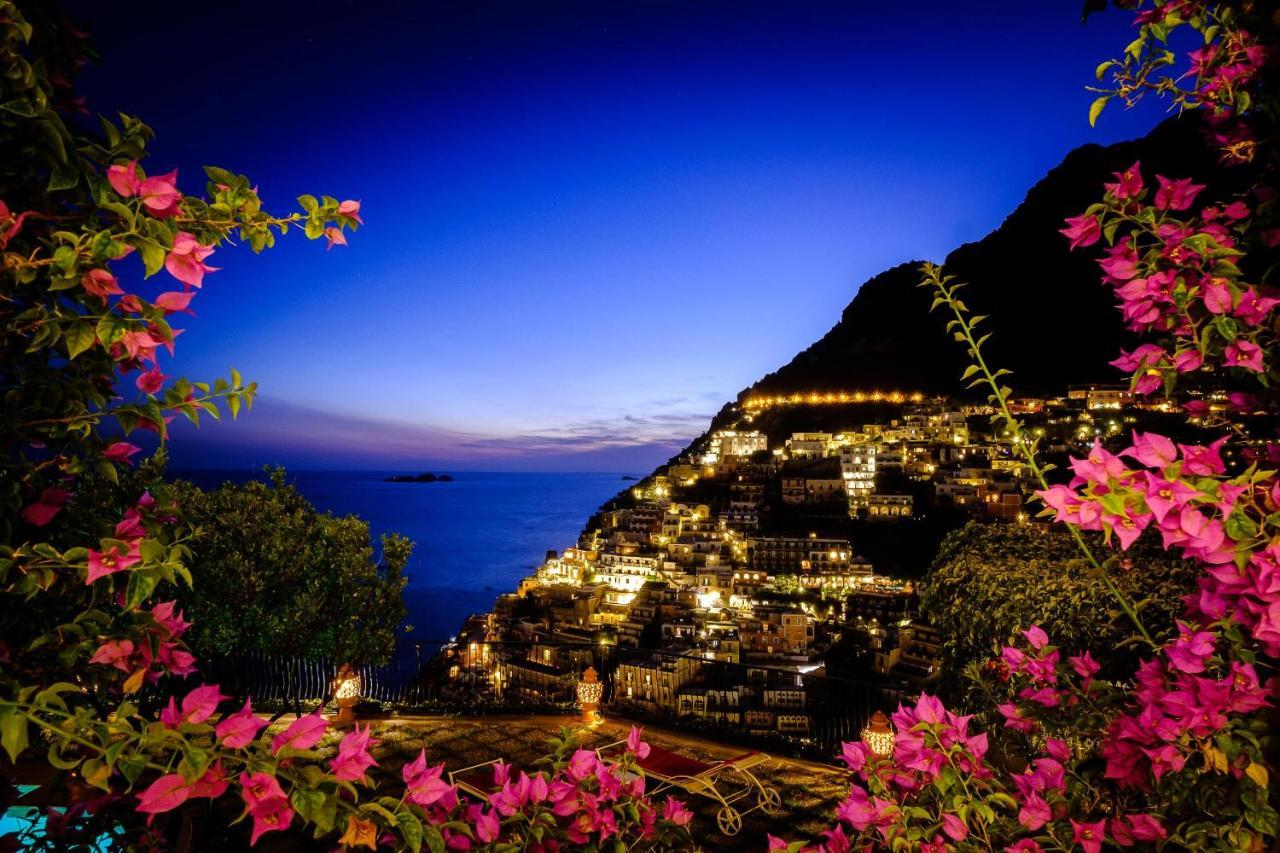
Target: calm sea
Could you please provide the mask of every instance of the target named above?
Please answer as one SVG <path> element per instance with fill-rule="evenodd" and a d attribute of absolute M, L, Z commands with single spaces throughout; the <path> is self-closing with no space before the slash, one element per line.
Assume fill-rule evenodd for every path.
<path fill-rule="evenodd" d="M 289 478 L 316 507 L 339 514 L 355 514 L 368 521 L 375 540 L 386 531 L 407 535 L 416 545 L 407 572 L 410 578 L 406 594 L 408 621 L 415 629 L 405 640 L 422 644 L 424 654 L 454 634 L 468 613 L 488 611 L 497 595 L 514 590 L 520 579 L 542 562 L 546 552 L 572 546 L 589 516 L 604 502 L 631 484 L 621 474 L 448 472 L 455 481 L 442 483 L 387 483 L 382 478 L 399 472 L 332 472 L 290 471 Z M 241 482 L 254 477 L 252 472 L 212 471 L 174 471 L 174 475 L 209 489 L 229 480 Z"/>

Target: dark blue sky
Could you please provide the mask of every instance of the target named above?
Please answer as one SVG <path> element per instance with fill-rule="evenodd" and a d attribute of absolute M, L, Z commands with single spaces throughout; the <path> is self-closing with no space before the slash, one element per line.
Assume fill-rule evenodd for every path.
<path fill-rule="evenodd" d="M 1092 69 L 1131 38 L 1127 16 L 1111 13 L 1080 23 L 1079 2 L 898 3 L 816 2 L 340 2 L 73 3 L 93 29 L 104 61 L 84 76 L 92 110 L 136 113 L 156 129 L 152 172 L 177 167 L 187 190 L 201 187 L 200 165 L 212 162 L 252 176 L 270 206 L 284 210 L 303 191 L 362 200 L 367 226 L 332 253 L 298 235 L 261 256 L 230 248 L 219 251 L 172 368 L 206 378 L 236 367 L 261 385 L 261 403 L 246 420 L 182 434 L 174 449 L 176 464 L 211 467 L 281 461 L 298 467 L 645 470 L 693 437 L 724 401 L 827 331 L 862 281 L 893 263 L 940 257 L 998 225 L 1037 179 L 1077 145 L 1140 136 L 1160 115 L 1110 111 L 1096 131 L 1086 121 Z"/>

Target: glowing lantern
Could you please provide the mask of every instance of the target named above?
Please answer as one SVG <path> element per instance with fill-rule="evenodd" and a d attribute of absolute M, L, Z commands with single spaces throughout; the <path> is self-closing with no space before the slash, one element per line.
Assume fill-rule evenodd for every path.
<path fill-rule="evenodd" d="M 597 719 L 597 711 L 602 697 L 603 687 L 594 668 L 589 666 L 577 686 L 577 698 L 582 710 L 582 723 L 589 725 L 595 723 Z"/>
<path fill-rule="evenodd" d="M 349 664 L 342 664 L 333 682 L 333 694 L 338 713 L 334 721 L 337 725 L 348 725 L 353 723 L 355 719 L 354 706 L 360 701 L 361 681 L 360 677 Z"/>
<path fill-rule="evenodd" d="M 861 731 L 861 740 L 873 754 L 879 757 L 886 757 L 892 755 L 895 741 L 895 736 L 893 727 L 886 715 L 881 711 L 876 711 L 871 717 L 867 724 Z"/>

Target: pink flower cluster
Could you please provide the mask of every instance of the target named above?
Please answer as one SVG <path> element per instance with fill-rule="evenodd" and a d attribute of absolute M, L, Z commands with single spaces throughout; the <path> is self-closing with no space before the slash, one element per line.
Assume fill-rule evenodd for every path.
<path fill-rule="evenodd" d="M 1045 632 L 1038 626 L 1033 626 L 1022 633 L 1030 648 L 1025 650 L 1007 645 L 1002 652 L 1002 660 L 1011 676 L 1022 676 L 1027 684 L 1018 693 L 1018 698 L 1044 708 L 1070 707 L 1078 702 L 1079 698 L 1072 686 L 1062 681 L 1059 669 L 1061 654 L 1057 648 L 1051 645 Z M 1069 657 L 1066 662 L 1079 680 L 1078 692 L 1087 695 L 1093 687 L 1093 681 L 1100 669 L 1100 665 L 1088 650 L 1081 654 Z M 1034 721 L 1025 716 L 1015 703 L 1008 702 L 998 706 L 1007 727 L 1030 733 L 1036 729 Z"/>
<path fill-rule="evenodd" d="M 1173 215 L 1189 210 L 1204 186 L 1185 179 L 1158 177 L 1149 207 L 1144 200 L 1149 193 L 1138 162 L 1107 183 L 1105 200 L 1079 216 L 1068 218 L 1062 232 L 1073 249 L 1091 246 L 1102 240 L 1112 217 L 1150 218 L 1151 226 L 1131 226 L 1131 232 L 1115 240 L 1099 261 L 1105 283 L 1113 288 L 1126 324 L 1134 331 L 1173 335 L 1172 348 L 1147 343 L 1111 362 L 1120 369 L 1134 374 L 1134 392 L 1149 395 L 1164 386 L 1167 377 L 1199 370 L 1209 355 L 1224 365 L 1259 373 L 1265 370 L 1262 350 L 1255 337 L 1280 301 L 1272 292 L 1238 282 L 1239 273 L 1230 262 L 1239 259 L 1238 235 L 1246 225 L 1252 210 L 1240 199 L 1223 206 L 1207 206 L 1193 219 Z M 1198 328 L 1215 320 L 1233 330 L 1231 339 L 1206 352 Z"/>
<path fill-rule="evenodd" d="M 1230 716 L 1253 713 L 1271 704 L 1269 696 L 1277 684 L 1273 678 L 1262 684 L 1253 665 L 1233 660 L 1227 668 L 1214 658 L 1217 648 L 1215 635 L 1182 623 L 1179 636 L 1164 648 L 1164 659 L 1148 659 L 1138 669 L 1132 709 L 1114 717 L 1102 747 L 1107 777 L 1122 785 L 1148 790 L 1167 773 L 1181 771 L 1190 756 L 1200 750 L 1200 743 L 1229 728 Z M 1248 763 L 1247 757 L 1241 756 L 1243 760 L 1227 769 L 1239 779 Z"/>
<path fill-rule="evenodd" d="M 180 638 L 191 625 L 183 619 L 174 602 L 162 602 L 154 605 L 148 613 L 152 624 L 129 637 L 110 638 L 102 641 L 90 658 L 90 663 L 108 666 L 130 674 L 140 686 L 141 680 L 154 684 L 166 673 L 178 676 L 187 676 L 195 671 L 195 657 L 181 645 Z"/>
<path fill-rule="evenodd" d="M 1114 455 L 1096 442 L 1088 457 L 1070 461 L 1076 476 L 1066 485 L 1057 485 L 1037 493 L 1060 521 L 1088 530 L 1103 530 L 1126 550 L 1145 528 L 1159 531 L 1164 548 L 1179 550 L 1184 557 L 1204 562 L 1207 570 L 1189 604 L 1192 614 L 1210 621 L 1229 618 L 1243 625 L 1269 655 L 1280 655 L 1280 542 L 1258 549 L 1256 539 L 1257 522 L 1280 506 L 1280 483 L 1248 474 L 1224 481 L 1223 438 L 1208 445 L 1181 445 L 1155 433 L 1134 433 L 1132 445 Z M 1123 457 L 1134 459 L 1142 468 L 1130 468 Z"/>

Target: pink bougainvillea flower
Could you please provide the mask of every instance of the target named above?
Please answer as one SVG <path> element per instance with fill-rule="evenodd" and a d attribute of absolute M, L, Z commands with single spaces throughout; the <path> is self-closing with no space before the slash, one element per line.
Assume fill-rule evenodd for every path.
<path fill-rule="evenodd" d="M 193 234 L 180 230 L 175 236 L 173 246 L 165 259 L 165 268 L 174 278 L 187 285 L 201 288 L 204 274 L 218 270 L 204 262 L 214 251 L 213 247 L 201 245 Z"/>
<path fill-rule="evenodd" d="M 1045 648 L 1049 644 L 1049 639 L 1046 633 L 1038 625 L 1034 625 L 1022 632 L 1023 636 L 1032 647 L 1038 650 Z"/>
<path fill-rule="evenodd" d="M 284 830 L 288 828 L 294 816 L 294 812 L 286 797 L 275 797 L 259 801 L 247 807 L 247 814 L 252 818 L 253 824 L 250 840 L 250 845 L 256 845 L 261 836 L 267 832 Z"/>
<path fill-rule="evenodd" d="M 1247 218 L 1251 212 L 1249 207 L 1244 201 L 1236 200 L 1227 205 L 1222 211 L 1222 215 L 1228 220 L 1235 222 Z"/>
<path fill-rule="evenodd" d="M 1210 313 L 1220 315 L 1232 313 L 1234 302 L 1230 288 L 1226 279 L 1213 277 L 1207 280 L 1202 286 L 1201 298 L 1206 308 Z"/>
<path fill-rule="evenodd" d="M 282 798 L 286 796 L 277 779 L 273 775 L 264 772 L 242 773 L 239 778 L 244 801 L 249 805 L 271 799 Z"/>
<path fill-rule="evenodd" d="M 171 674 L 178 676 L 185 676 L 195 672 L 195 657 L 189 652 L 181 648 L 176 641 L 168 641 L 161 644 L 157 651 L 157 656 Z"/>
<path fill-rule="evenodd" d="M 190 784 L 190 796 L 196 798 L 216 798 L 224 794 L 229 785 L 227 777 L 219 760 L 210 765 L 202 776 Z"/>
<path fill-rule="evenodd" d="M 371 737 L 371 726 L 366 726 L 362 731 L 358 725 L 340 741 L 337 756 L 329 762 L 331 770 L 337 779 L 345 781 L 355 781 L 364 779 L 366 770 L 377 763 L 367 750 L 379 742 Z"/>
<path fill-rule="evenodd" d="M 1166 437 L 1155 433 L 1140 433 L 1135 430 L 1132 432 L 1133 442 L 1132 446 L 1121 451 L 1118 455 L 1127 456 L 1150 468 L 1163 469 L 1178 459 L 1178 452 L 1176 444 Z"/>
<path fill-rule="evenodd" d="M 105 303 L 109 295 L 118 295 L 124 292 L 119 286 L 117 279 L 107 269 L 97 268 L 85 272 L 81 278 L 81 285 L 88 294 L 101 300 Z"/>
<path fill-rule="evenodd" d="M 1139 257 L 1128 239 L 1107 250 L 1107 256 L 1098 263 L 1107 277 L 1114 281 L 1128 281 L 1137 277 L 1139 270 Z"/>
<path fill-rule="evenodd" d="M 183 699 L 180 712 L 175 705 L 175 699 L 171 696 L 168 707 L 161 712 L 161 720 L 166 726 L 175 727 L 183 723 L 198 724 L 210 718 L 216 711 L 218 703 L 230 697 L 221 694 L 217 685 L 201 685 L 188 693 Z"/>
<path fill-rule="evenodd" d="M 120 196 L 128 198 L 137 194 L 141 186 L 141 181 L 138 175 L 138 162 L 134 160 L 125 165 L 116 164 L 109 167 L 107 171 L 107 179 L 111 186 Z"/>
<path fill-rule="evenodd" d="M 215 735 L 221 744 L 232 749 L 240 749 L 246 746 L 256 738 L 259 731 L 267 726 L 267 721 L 260 719 L 251 711 L 251 700 L 247 699 L 241 710 L 233 714 L 224 716 L 215 727 Z"/>
<path fill-rule="evenodd" d="M 185 802 L 191 794 L 190 786 L 180 774 L 173 773 L 161 776 L 138 795 L 137 811 L 151 815 L 170 811 Z"/>
<path fill-rule="evenodd" d="M 69 491 L 56 487 L 48 487 L 42 490 L 41 495 L 38 501 L 23 508 L 21 514 L 24 520 L 36 527 L 42 527 L 48 524 L 70 500 L 72 495 Z"/>
<path fill-rule="evenodd" d="M 941 824 L 943 832 L 953 841 L 960 841 L 968 836 L 968 829 L 964 821 L 958 815 L 951 813 L 944 813 L 941 818 Z"/>
<path fill-rule="evenodd" d="M 335 226 L 330 226 L 325 228 L 324 235 L 327 241 L 326 249 L 330 250 L 333 246 L 338 245 L 344 246 L 348 245 L 347 240 L 341 229 Z"/>
<path fill-rule="evenodd" d="M 406 798 L 418 805 L 428 806 L 443 800 L 447 800 L 456 794 L 452 786 L 442 778 L 444 765 L 427 766 L 424 749 L 415 760 L 402 767 L 402 777 L 406 786 Z"/>
<path fill-rule="evenodd" d="M 860 741 L 843 742 L 841 758 L 851 771 L 858 772 L 866 765 L 871 756 L 870 749 Z"/>
<path fill-rule="evenodd" d="M 156 394 L 162 389 L 166 377 L 156 366 L 139 374 L 135 381 L 136 387 L 141 391 L 148 394 Z"/>
<path fill-rule="evenodd" d="M 1089 822 L 1079 822 L 1073 819 L 1070 822 L 1073 829 L 1073 841 L 1077 844 L 1087 853 L 1100 853 L 1105 836 L 1103 821 Z"/>
<path fill-rule="evenodd" d="M 1183 211 L 1190 208 L 1195 198 L 1206 186 L 1194 184 L 1190 178 L 1171 180 L 1157 174 L 1158 187 L 1154 196 L 1154 203 L 1157 209 Z"/>
<path fill-rule="evenodd" d="M 177 292 L 165 292 L 158 295 L 153 304 L 164 311 L 166 315 L 180 312 L 193 313 L 187 308 L 195 295 L 194 291 L 179 291 Z"/>
<path fill-rule="evenodd" d="M 1171 362 L 1178 373 L 1188 373 L 1199 369 L 1203 364 L 1203 358 L 1199 351 L 1195 349 L 1187 349 L 1176 352 Z"/>
<path fill-rule="evenodd" d="M 1101 227 L 1098 217 L 1094 215 L 1082 215 L 1066 218 L 1067 227 L 1058 230 L 1071 241 L 1069 247 L 1072 250 L 1096 244 L 1102 235 Z"/>
<path fill-rule="evenodd" d="M 1227 440 L 1225 436 L 1207 446 L 1191 445 L 1178 445 L 1184 459 L 1182 472 L 1200 476 L 1216 476 L 1225 472 L 1225 464 L 1221 456 L 1221 449 Z"/>
<path fill-rule="evenodd" d="M 1280 304 L 1280 298 L 1261 295 L 1255 288 L 1248 288 L 1242 293 L 1240 301 L 1235 310 L 1235 316 L 1253 326 L 1262 325 L 1276 306 Z"/>
<path fill-rule="evenodd" d="M 189 629 L 192 623 L 184 619 L 181 611 L 176 609 L 178 604 L 174 601 L 159 602 L 151 608 L 150 613 L 153 619 L 173 637 L 180 637 Z M 119 528 L 117 528 L 117 536 L 119 536 Z"/>
<path fill-rule="evenodd" d="M 102 643 L 90 658 L 90 663 L 111 666 L 124 672 L 130 672 L 133 668 L 130 663 L 134 657 L 135 645 L 133 641 L 128 639 L 111 639 Z"/>
<path fill-rule="evenodd" d="M 641 728 L 633 725 L 627 739 L 627 747 L 628 751 L 636 755 L 636 757 L 642 759 L 647 757 L 650 752 L 650 747 L 642 738 Z"/>
<path fill-rule="evenodd" d="M 363 225 L 363 221 L 360 214 L 361 206 L 361 202 L 356 200 L 345 200 L 340 203 L 337 210 L 338 214 L 349 217 L 358 223 Z"/>
<path fill-rule="evenodd" d="M 1082 688 L 1087 692 L 1095 675 L 1100 671 L 1101 666 L 1092 656 L 1090 651 L 1086 650 L 1083 654 L 1069 657 L 1068 662 L 1082 681 Z"/>
<path fill-rule="evenodd" d="M 1004 848 L 1004 853 L 1044 853 L 1043 849 L 1037 842 L 1032 839 L 1021 839 L 1014 843 Z"/>
<path fill-rule="evenodd" d="M 268 773 L 256 772 L 252 774 L 242 773 L 240 777 L 241 795 L 246 807 L 245 813 L 253 818 L 253 830 L 250 844 L 255 844 L 261 835 L 267 832 L 286 828 L 292 820 L 293 812 L 288 803 L 288 799 L 276 778 Z"/>
<path fill-rule="evenodd" d="M 138 193 L 147 211 L 158 218 L 166 218 L 176 215 L 181 194 L 176 187 L 177 169 L 169 173 L 144 179 L 139 186 Z"/>
<path fill-rule="evenodd" d="M 271 748 L 273 753 L 279 753 L 282 749 L 287 748 L 298 750 L 306 750 L 312 748 L 322 739 L 328 724 L 318 710 L 312 713 L 297 719 L 283 732 L 274 737 Z"/>
<path fill-rule="evenodd" d="M 691 811 L 687 808 L 683 802 L 672 797 L 668 796 L 664 802 L 663 809 L 663 819 L 668 821 L 678 826 L 683 826 L 688 824 L 691 820 L 693 816 Z"/>
<path fill-rule="evenodd" d="M 1029 830 L 1034 831 L 1038 830 L 1052 819 L 1052 812 L 1049 805 L 1037 791 L 1029 791 L 1023 801 L 1022 806 L 1018 813 L 1017 819 L 1020 824 Z"/>
<path fill-rule="evenodd" d="M 474 832 L 478 840 L 485 844 L 491 844 L 498 839 L 501 829 L 501 824 L 497 814 L 493 809 L 486 810 L 479 806 L 475 806 L 471 818 L 474 828 Z"/>
<path fill-rule="evenodd" d="M 104 450 L 102 455 L 104 459 L 112 462 L 128 464 L 133 456 L 142 450 L 141 448 L 128 442 L 118 441 L 107 446 Z"/>
<path fill-rule="evenodd" d="M 1122 201 L 1137 197 L 1143 190 L 1143 182 L 1140 171 L 1140 162 L 1136 162 L 1131 166 L 1121 172 L 1114 173 L 1117 182 L 1104 184 L 1105 189 L 1117 199 Z"/>
<path fill-rule="evenodd" d="M 1131 352 L 1121 351 L 1121 356 L 1109 363 L 1121 370 L 1131 372 L 1157 364 L 1165 354 L 1161 347 L 1151 344 L 1142 344 Z"/>
<path fill-rule="evenodd" d="M 567 770 L 570 777 L 575 780 L 580 780 L 588 778 L 594 775 L 599 761 L 598 757 L 593 750 L 577 749 L 570 759 Z"/>
<path fill-rule="evenodd" d="M 1215 651 L 1214 637 L 1212 633 L 1196 630 L 1184 622 L 1178 622 L 1179 636 L 1164 649 L 1171 668 L 1184 673 L 1193 674 L 1204 672 L 1207 661 Z"/>
<path fill-rule="evenodd" d="M 1263 351 L 1258 345 L 1248 340 L 1240 338 L 1227 345 L 1224 352 L 1224 365 L 1238 367 L 1259 373 L 1264 372 Z"/>
<path fill-rule="evenodd" d="M 105 551 L 88 550 L 88 568 L 86 584 L 91 584 L 101 578 L 128 569 L 142 561 L 136 545 L 123 551 L 119 545 L 112 546 Z"/>
<path fill-rule="evenodd" d="M 25 211 L 14 217 L 5 201 L 0 200 L 0 249 L 5 248 L 11 239 L 20 232 L 26 219 L 33 214 L 33 211 Z"/>

